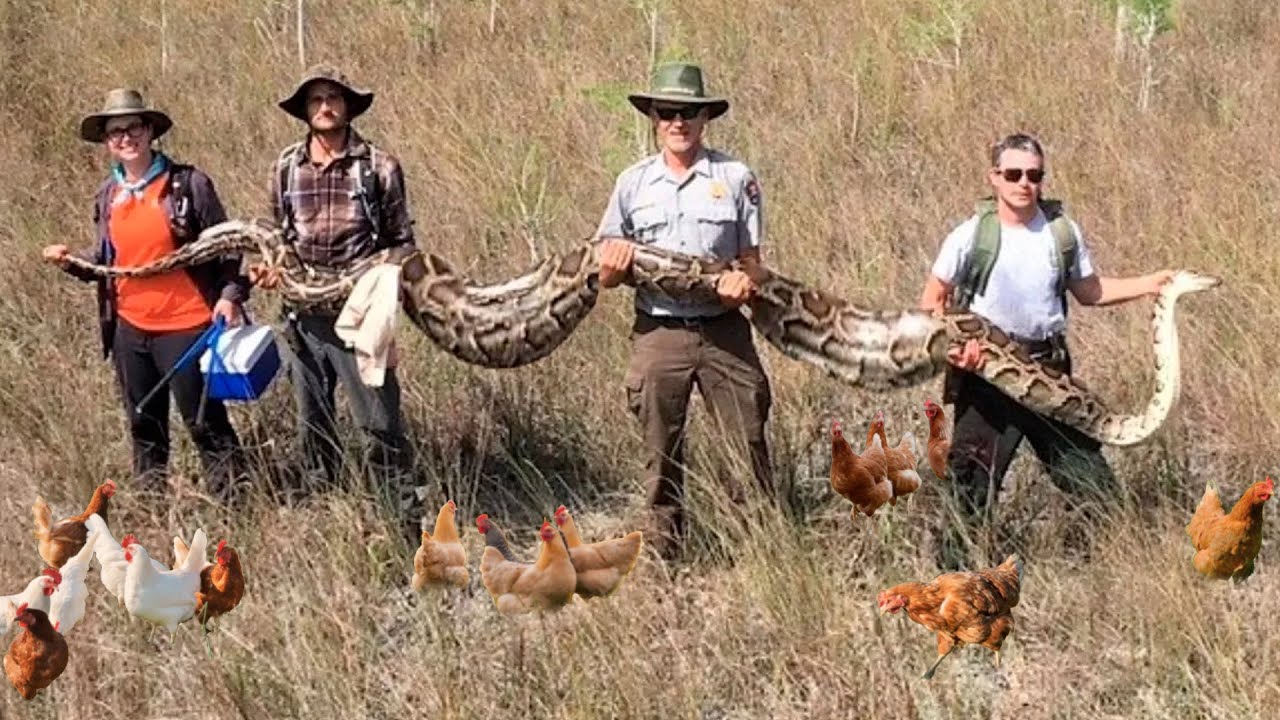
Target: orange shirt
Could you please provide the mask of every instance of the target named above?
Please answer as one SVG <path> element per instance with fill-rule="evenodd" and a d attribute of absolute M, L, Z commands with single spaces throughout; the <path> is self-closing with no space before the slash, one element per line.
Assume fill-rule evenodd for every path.
<path fill-rule="evenodd" d="M 193 329 L 210 321 L 211 309 L 186 270 L 180 268 L 160 275 L 144 278 L 116 278 L 117 313 L 131 325 L 147 331 L 177 331 Z M 145 264 L 172 252 L 175 247 L 168 216 L 160 200 L 161 192 L 167 183 L 167 173 L 156 178 L 144 189 L 142 197 L 129 196 L 111 207 L 108 228 L 109 235 L 115 250 L 115 265 L 129 266 Z"/>

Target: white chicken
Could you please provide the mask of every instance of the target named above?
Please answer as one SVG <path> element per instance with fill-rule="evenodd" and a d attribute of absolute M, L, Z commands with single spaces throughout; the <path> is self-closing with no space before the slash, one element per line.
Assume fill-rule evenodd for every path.
<path fill-rule="evenodd" d="M 38 609 L 48 613 L 50 606 L 50 599 L 62 580 L 59 569 L 48 567 L 38 576 L 29 582 L 24 590 L 18 594 L 0 597 L 0 636 L 5 636 L 14 624 L 17 608 L 27 604 L 28 609 Z"/>
<path fill-rule="evenodd" d="M 90 534 L 80 551 L 69 559 L 61 568 L 62 579 L 57 589 L 50 598 L 48 617 L 54 628 L 64 636 L 84 617 L 88 593 L 85 580 L 90 568 L 90 563 L 101 531 L 90 530 Z"/>
<path fill-rule="evenodd" d="M 123 547 L 117 542 L 104 521 L 99 515 L 93 514 L 85 522 L 91 533 L 97 533 L 97 539 L 94 545 L 94 553 L 100 567 L 100 575 L 102 583 L 109 593 L 117 599 L 120 605 L 124 605 L 124 583 L 128 565 Z M 157 571 L 164 571 L 170 569 L 153 558 L 151 562 Z"/>
<path fill-rule="evenodd" d="M 197 556 L 193 553 L 188 564 L 173 570 L 157 570 L 146 550 L 138 544 L 135 536 L 128 535 L 121 541 L 128 567 L 124 583 L 124 605 L 130 615 L 166 628 L 172 633 L 178 625 L 193 617 L 197 593 L 201 587 L 200 567 L 190 568 Z"/>

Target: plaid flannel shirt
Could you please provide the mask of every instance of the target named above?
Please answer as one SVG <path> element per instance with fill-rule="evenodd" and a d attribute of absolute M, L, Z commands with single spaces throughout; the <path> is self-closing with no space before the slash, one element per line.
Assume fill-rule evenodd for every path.
<path fill-rule="evenodd" d="M 292 178 L 289 182 L 292 213 L 293 241 L 300 259 L 307 264 L 337 269 L 384 248 L 414 243 L 412 221 L 408 213 L 403 172 L 396 158 L 366 141 L 352 127 L 345 151 L 324 167 L 311 162 L 308 151 L 310 137 L 285 149 L 273 164 L 270 179 L 270 212 L 278 224 L 285 221 L 280 194 L 280 176 L 283 163 L 293 163 Z M 373 237 L 375 226 L 366 216 L 362 202 L 355 194 L 359 181 L 357 159 L 369 157 L 380 186 L 380 218 L 376 219 L 379 236 L 376 244 Z"/>

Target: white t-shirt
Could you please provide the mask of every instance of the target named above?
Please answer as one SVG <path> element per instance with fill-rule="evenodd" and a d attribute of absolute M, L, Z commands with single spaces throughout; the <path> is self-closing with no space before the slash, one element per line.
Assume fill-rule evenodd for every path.
<path fill-rule="evenodd" d="M 970 305 L 972 311 L 983 316 L 1006 332 L 1028 339 L 1040 340 L 1066 331 L 1066 322 L 1062 300 L 1056 292 L 1058 255 L 1057 245 L 1043 213 L 1039 213 L 1026 227 L 1002 225 L 1000 249 L 984 294 L 975 296 Z M 970 259 L 979 218 L 975 214 L 952 231 L 945 239 L 932 269 L 933 275 L 953 287 L 960 280 L 960 271 Z M 1090 255 L 1078 224 L 1068 220 L 1077 244 L 1077 264 L 1070 277 L 1076 281 L 1094 274 Z"/>

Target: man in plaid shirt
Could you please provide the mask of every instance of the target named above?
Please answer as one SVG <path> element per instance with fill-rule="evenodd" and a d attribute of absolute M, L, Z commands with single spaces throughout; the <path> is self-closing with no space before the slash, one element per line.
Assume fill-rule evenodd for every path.
<path fill-rule="evenodd" d="M 308 136 L 284 149 L 273 165 L 270 177 L 271 212 L 305 265 L 338 271 L 355 261 L 389 247 L 414 244 L 412 223 L 407 206 L 403 173 L 396 158 L 363 138 L 349 123 L 370 107 L 374 93 L 355 89 L 337 69 L 327 66 L 316 66 L 308 70 L 291 95 L 278 103 L 286 113 L 308 124 Z M 400 388 L 390 362 L 382 387 L 370 387 L 362 384 L 354 354 L 335 333 L 334 326 L 340 307 L 299 309 L 287 308 L 294 357 L 290 361 L 299 417 L 299 436 L 308 484 L 335 484 L 342 454 L 335 423 L 334 393 L 338 380 L 345 386 L 353 416 L 368 443 L 367 464 L 373 476 L 384 480 L 383 489 L 407 493 L 401 504 L 409 511 L 415 504 L 407 479 L 412 462 L 403 429 Z"/>

